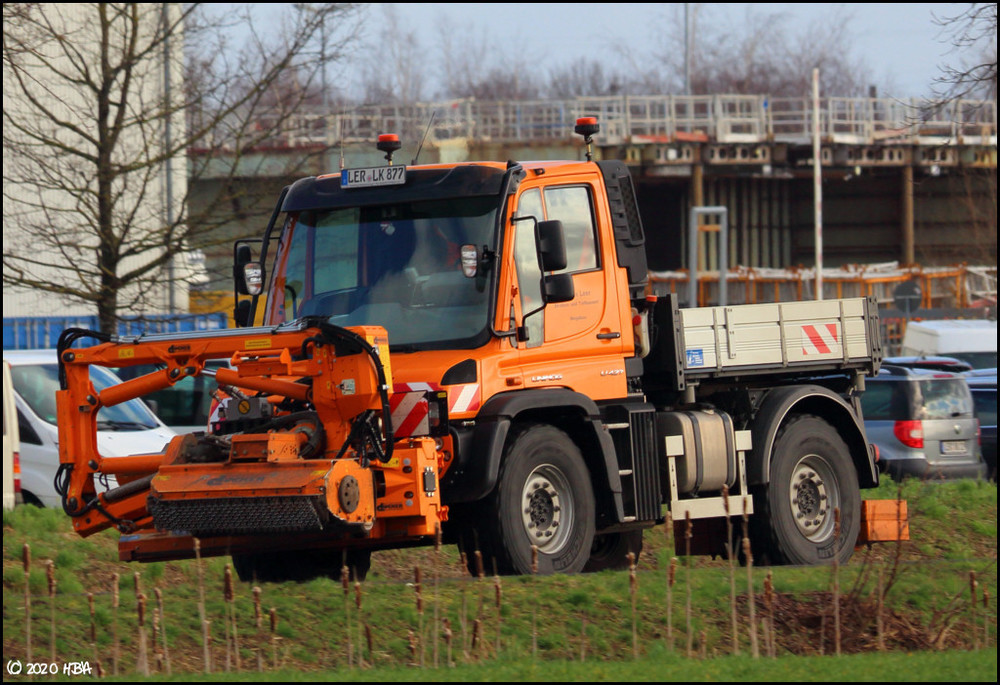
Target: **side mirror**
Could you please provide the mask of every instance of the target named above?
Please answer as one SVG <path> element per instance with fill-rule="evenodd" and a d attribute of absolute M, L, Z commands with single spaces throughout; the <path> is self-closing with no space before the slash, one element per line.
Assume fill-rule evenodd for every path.
<path fill-rule="evenodd" d="M 542 296 L 543 300 L 546 304 L 567 302 L 573 300 L 575 296 L 574 286 L 572 274 L 566 273 L 542 276 Z"/>
<path fill-rule="evenodd" d="M 251 246 L 244 243 L 239 243 L 235 246 L 233 274 L 237 294 L 248 295 L 258 295 L 262 292 L 265 273 L 263 264 L 253 261 Z"/>
<path fill-rule="evenodd" d="M 538 252 L 540 269 L 544 272 L 559 271 L 567 267 L 567 259 L 564 233 L 561 221 L 557 220 L 540 221 L 536 226 L 536 248 Z"/>
<path fill-rule="evenodd" d="M 251 325 L 251 300 L 242 300 L 237 302 L 233 312 L 234 319 L 236 327 L 246 327 Z"/>

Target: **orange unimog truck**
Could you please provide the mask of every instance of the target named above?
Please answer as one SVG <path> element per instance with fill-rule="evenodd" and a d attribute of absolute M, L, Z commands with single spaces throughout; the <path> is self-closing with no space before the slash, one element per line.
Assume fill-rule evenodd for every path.
<path fill-rule="evenodd" d="M 655 298 L 648 280 L 643 230 L 628 169 L 621 161 L 589 161 L 595 120 L 580 120 L 576 130 L 587 137 L 587 161 L 393 165 L 398 138 L 381 136 L 386 165 L 299 180 L 282 192 L 256 256 L 245 240 L 235 246 L 238 329 L 115 339 L 80 329 L 63 334 L 59 350 L 64 389 L 58 394 L 61 464 L 57 483 L 80 534 L 117 526 L 123 560 L 190 558 L 197 538 L 202 555 L 231 554 L 241 579 L 279 580 L 338 574 L 345 563 L 363 577 L 374 550 L 434 543 L 436 536 L 482 553 L 487 571 L 530 573 L 535 553 L 540 574 L 622 567 L 641 546 L 643 530 L 660 523 L 692 524 L 692 553 L 726 554 L 728 517 L 747 517 L 755 559 L 772 563 L 811 564 L 847 560 L 855 546 L 875 538 L 864 523 L 860 489 L 877 486 L 876 450 L 866 440 L 859 402 L 866 374 L 876 373 L 881 357 L 876 304 L 870 298 L 682 309 L 674 296 Z M 146 394 L 195 374 L 214 374 L 223 396 L 209 431 L 176 437 L 161 453 L 104 459 L 93 438 L 100 408 Z M 116 367 L 152 363 L 161 369 L 97 393 L 88 380 L 88 365 Z M 113 473 L 119 486 L 98 496 L 93 481 Z M 101 343 L 86 349 L 73 344 L 88 336 Z"/>

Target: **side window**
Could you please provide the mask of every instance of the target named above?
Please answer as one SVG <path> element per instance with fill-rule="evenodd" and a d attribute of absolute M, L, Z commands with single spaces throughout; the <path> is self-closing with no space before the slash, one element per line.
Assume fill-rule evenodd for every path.
<path fill-rule="evenodd" d="M 538 308 L 541 304 L 541 272 L 539 267 L 534 234 L 535 222 L 527 221 L 515 222 L 516 231 L 515 238 L 515 260 L 521 304 L 522 316 Z M 518 217 L 534 216 L 539 222 L 544 219 L 540 190 L 533 189 L 525 192 L 520 197 L 517 212 Z M 527 328 L 528 336 L 527 347 L 539 346 L 543 342 L 544 312 L 537 312 L 523 322 Z"/>
<path fill-rule="evenodd" d="M 19 408 L 17 412 L 18 418 L 18 424 L 21 442 L 30 444 L 41 445 L 42 441 L 32 426 Z"/>
<path fill-rule="evenodd" d="M 572 272 L 588 270 L 597 268 L 598 262 L 595 244 L 595 226 L 589 190 L 583 186 L 547 188 L 544 193 L 544 200 L 548 220 L 562 220 L 565 237 L 567 253 L 567 271 Z"/>

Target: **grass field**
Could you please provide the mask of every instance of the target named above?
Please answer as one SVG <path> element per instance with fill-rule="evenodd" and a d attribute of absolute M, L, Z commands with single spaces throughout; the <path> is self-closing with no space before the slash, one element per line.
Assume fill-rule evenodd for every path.
<path fill-rule="evenodd" d="M 129 679 L 146 670 L 157 678 L 209 680 L 589 680 L 807 680 L 957 680 L 996 681 L 996 485 L 984 482 L 924 483 L 912 481 L 902 491 L 909 504 L 911 542 L 859 551 L 835 576 L 832 568 L 752 568 L 753 602 L 748 591 L 748 570 L 707 558 L 678 559 L 672 587 L 668 579 L 672 555 L 663 527 L 648 530 L 636 571 L 548 577 L 469 578 L 454 548 L 377 552 L 367 582 L 344 589 L 339 581 L 321 579 L 299 584 L 263 585 L 256 604 L 252 585 L 235 581 L 227 601 L 224 583 L 228 558 L 192 561 L 129 565 L 117 561 L 116 533 L 105 533 L 86 540 L 76 537 L 63 513 L 24 507 L 4 514 L 3 664 L 28 661 L 23 545 L 30 545 L 31 561 L 27 584 L 31 604 L 31 662 L 86 663 Z M 210 671 L 206 674 L 201 611 L 208 622 Z M 897 486 L 887 483 L 867 497 L 896 498 Z M 142 629 L 137 619 L 137 595 L 145 596 Z M 737 618 L 736 640 L 731 626 L 734 607 Z M 6 671 L 4 680 L 27 679 Z M 735 604 L 730 601 L 731 581 L 735 583 Z M 420 593 L 413 581 L 420 569 Z M 156 593 L 162 597 L 162 621 Z"/>

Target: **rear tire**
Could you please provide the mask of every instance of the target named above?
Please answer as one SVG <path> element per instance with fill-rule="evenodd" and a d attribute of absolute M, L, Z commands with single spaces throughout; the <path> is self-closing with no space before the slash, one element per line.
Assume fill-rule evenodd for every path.
<path fill-rule="evenodd" d="M 340 580 L 342 567 L 345 562 L 343 550 L 296 550 L 296 551 L 241 554 L 234 554 L 232 558 L 234 568 L 240 581 L 247 582 L 275 583 L 286 582 L 305 582 L 316 578 L 327 577 L 336 580 Z M 350 570 L 350 580 L 359 582 L 364 581 L 371 566 L 371 552 L 367 550 L 351 550 L 346 552 L 346 564 Z"/>
<path fill-rule="evenodd" d="M 842 564 L 850 560 L 860 527 L 860 493 L 857 475 L 847 445 L 831 425 L 816 416 L 800 415 L 788 420 L 778 432 L 773 446 L 769 482 L 754 491 L 755 514 L 750 520 L 755 563 L 811 565 L 832 563 L 835 558 Z M 835 509 L 840 509 L 840 532 L 835 534 Z"/>
<path fill-rule="evenodd" d="M 608 570 L 628 570 L 629 564 L 628 553 L 634 554 L 636 563 L 641 553 L 643 541 L 643 530 L 611 533 L 595 536 L 590 556 L 582 571 L 587 573 Z"/>
<path fill-rule="evenodd" d="M 485 509 L 486 525 L 479 530 L 486 568 L 495 560 L 498 571 L 509 574 L 532 574 L 532 545 L 538 546 L 538 574 L 575 573 L 582 571 L 590 556 L 595 527 L 595 502 L 589 472 L 579 449 L 566 433 L 550 425 L 533 424 L 525 426 L 513 436 L 505 450 L 496 490 L 487 501 Z"/>

